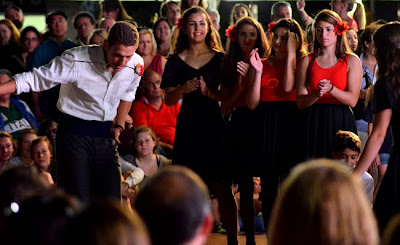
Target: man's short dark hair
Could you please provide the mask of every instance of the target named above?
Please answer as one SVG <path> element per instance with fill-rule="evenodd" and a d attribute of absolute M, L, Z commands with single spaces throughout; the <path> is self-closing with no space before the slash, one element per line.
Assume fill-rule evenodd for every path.
<path fill-rule="evenodd" d="M 117 21 L 112 27 L 109 31 L 108 37 L 107 40 L 110 46 L 116 45 L 117 44 L 121 44 L 127 46 L 137 46 L 139 37 L 138 31 L 134 25 L 125 21 Z"/>
<path fill-rule="evenodd" d="M 74 18 L 73 24 L 74 24 L 75 29 L 77 29 L 76 22 L 81 18 L 85 18 L 83 17 L 89 18 L 92 25 L 95 25 L 96 21 L 92 14 L 86 11 L 80 11 L 82 12 L 77 13 Z"/>
<path fill-rule="evenodd" d="M 67 14 L 64 11 L 60 10 L 56 10 L 58 11 L 54 11 L 49 13 L 48 14 L 46 17 L 46 23 L 48 26 L 50 22 L 52 17 L 58 15 L 63 16 L 65 19 L 66 21 L 68 18 Z"/>
<path fill-rule="evenodd" d="M 210 210 L 209 195 L 207 187 L 197 174 L 185 167 L 179 166 L 169 166 L 161 169 L 140 189 L 135 204 L 136 209 L 147 225 L 153 244 L 154 245 L 179 245 L 189 241 L 195 236 L 198 229 L 203 223 Z"/>
<path fill-rule="evenodd" d="M 16 5 L 10 5 L 6 7 L 5 11 L 4 11 L 7 16 L 7 14 L 8 10 L 13 9 L 19 12 L 23 13 L 22 9 L 18 6 Z"/>
<path fill-rule="evenodd" d="M 343 152 L 346 148 L 350 149 L 359 153 L 361 152 L 361 141 L 359 137 L 354 133 L 349 131 L 345 131 L 339 130 L 336 134 L 334 141 L 333 152 L 335 153 L 339 153 Z"/>

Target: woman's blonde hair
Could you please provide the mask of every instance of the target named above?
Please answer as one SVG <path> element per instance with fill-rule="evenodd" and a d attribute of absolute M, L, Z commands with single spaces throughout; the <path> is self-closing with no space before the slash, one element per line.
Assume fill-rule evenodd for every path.
<path fill-rule="evenodd" d="M 152 48 L 151 54 L 154 56 L 156 55 L 157 51 L 157 43 L 154 36 L 153 32 L 154 31 L 148 28 L 144 28 L 139 31 L 139 43 L 140 41 L 140 36 L 146 34 L 150 35 L 151 38 Z"/>
<path fill-rule="evenodd" d="M 344 166 L 332 160 L 324 159 L 310 161 L 297 166 L 283 184 L 281 194 L 276 202 L 273 210 L 268 232 L 269 243 L 275 245 L 296 245 L 300 244 L 315 245 L 378 245 L 377 225 L 364 191 L 361 186 L 359 177 L 350 174 Z"/>

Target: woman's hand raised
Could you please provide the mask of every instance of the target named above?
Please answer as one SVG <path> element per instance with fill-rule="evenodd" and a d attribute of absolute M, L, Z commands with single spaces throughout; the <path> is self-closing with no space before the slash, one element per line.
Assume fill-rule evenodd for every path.
<path fill-rule="evenodd" d="M 253 49 L 250 54 L 250 62 L 253 67 L 256 71 L 258 73 L 262 73 L 263 69 L 263 65 L 260 57 L 257 51 L 258 51 L 257 47 L 256 49 Z"/>

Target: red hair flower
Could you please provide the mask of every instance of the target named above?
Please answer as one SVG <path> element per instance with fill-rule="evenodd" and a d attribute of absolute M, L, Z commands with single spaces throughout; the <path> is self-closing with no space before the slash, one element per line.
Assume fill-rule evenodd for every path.
<path fill-rule="evenodd" d="M 276 24 L 278 23 L 274 22 L 270 22 L 268 25 L 268 31 L 270 34 L 271 36 L 273 34 L 276 28 Z"/>
<path fill-rule="evenodd" d="M 179 17 L 175 23 L 176 27 L 179 29 L 183 29 L 184 27 L 184 19 L 181 17 L 180 19 Z"/>
<path fill-rule="evenodd" d="M 134 70 L 137 75 L 142 76 L 143 76 L 144 70 L 144 66 L 142 64 L 138 63 L 135 67 Z"/>
<path fill-rule="evenodd" d="M 228 27 L 225 31 L 225 36 L 226 36 L 232 40 L 232 41 L 236 41 L 236 28 L 232 25 Z"/>
<path fill-rule="evenodd" d="M 342 33 L 346 32 L 349 28 L 349 26 L 348 26 L 346 21 L 337 21 L 337 23 L 334 28 L 334 33 L 336 33 L 338 35 L 342 35 Z"/>

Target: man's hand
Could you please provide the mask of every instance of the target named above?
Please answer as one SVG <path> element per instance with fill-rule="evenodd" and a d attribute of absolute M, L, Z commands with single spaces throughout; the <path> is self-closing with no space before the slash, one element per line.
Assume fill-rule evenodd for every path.
<path fill-rule="evenodd" d="M 111 138 L 115 140 L 117 144 L 121 144 L 120 140 L 119 139 L 121 132 L 122 134 L 123 129 L 118 127 L 113 127 L 110 132 Z"/>

